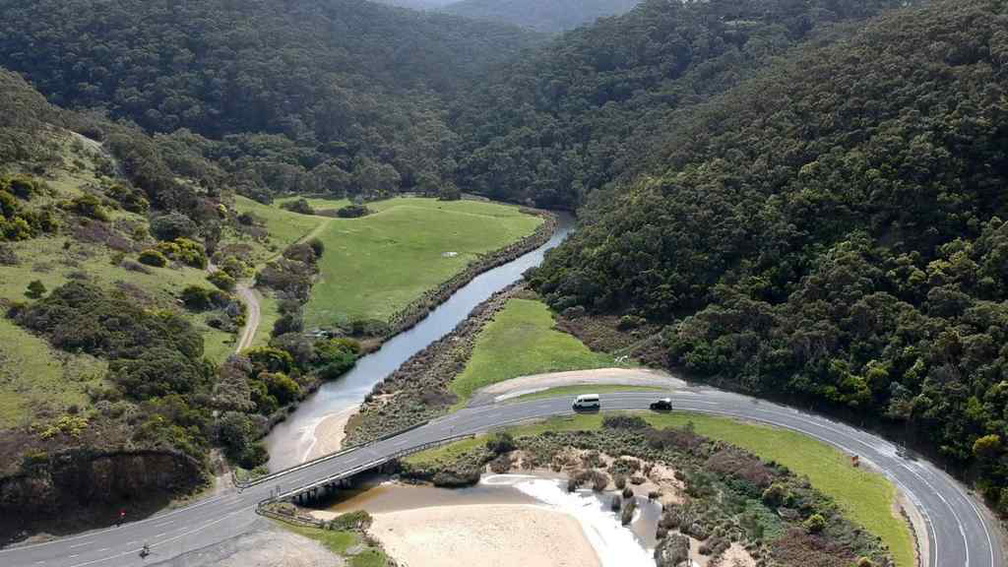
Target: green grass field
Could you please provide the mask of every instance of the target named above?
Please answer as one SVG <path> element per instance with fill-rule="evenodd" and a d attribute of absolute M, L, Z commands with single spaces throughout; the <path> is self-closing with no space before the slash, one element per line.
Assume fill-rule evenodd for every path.
<path fill-rule="evenodd" d="M 273 205 L 265 205 L 239 195 L 235 195 L 235 209 L 242 213 L 250 213 L 262 219 L 269 233 L 268 242 L 265 246 L 261 243 L 248 242 L 254 249 L 253 256 L 256 262 L 261 262 L 279 253 L 288 246 L 304 238 L 318 228 L 325 225 L 330 219 L 319 216 L 298 214 Z"/>
<path fill-rule="evenodd" d="M 461 407 L 475 391 L 487 385 L 521 376 L 548 372 L 607 367 L 616 365 L 614 359 L 609 354 L 593 352 L 574 336 L 554 329 L 554 319 L 548 308 L 539 301 L 515 298 L 510 301 L 479 334 L 473 353 L 463 372 L 453 380 L 450 390 L 460 397 L 456 407 Z"/>
<path fill-rule="evenodd" d="M 692 421 L 697 433 L 716 439 L 720 439 L 744 448 L 766 460 L 773 460 L 786 466 L 797 474 L 807 476 L 814 487 L 833 498 L 845 511 L 848 517 L 880 537 L 889 546 L 898 567 L 911 567 L 915 564 L 913 537 L 905 521 L 894 510 L 896 487 L 882 474 L 851 466 L 848 455 L 822 442 L 794 431 L 698 413 L 676 412 L 659 414 L 639 412 L 655 427 L 682 426 Z M 536 435 L 546 431 L 570 431 L 599 429 L 605 414 L 578 414 L 507 428 L 513 436 Z M 406 457 L 406 461 L 416 464 L 448 459 L 484 443 L 486 438 L 473 438 Z"/>
<path fill-rule="evenodd" d="M 315 234 L 326 246 L 320 265 L 320 275 L 305 311 L 306 328 L 340 325 L 356 320 L 374 319 L 386 321 L 397 311 L 462 270 L 480 255 L 494 251 L 533 232 L 543 219 L 522 213 L 515 206 L 475 201 L 439 201 L 434 199 L 403 197 L 367 204 L 375 213 L 358 219 L 331 219 Z"/>

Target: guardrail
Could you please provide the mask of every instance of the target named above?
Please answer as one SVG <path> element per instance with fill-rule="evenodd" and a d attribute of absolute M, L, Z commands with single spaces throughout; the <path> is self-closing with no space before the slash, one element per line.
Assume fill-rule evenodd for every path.
<path fill-rule="evenodd" d="M 288 491 L 276 494 L 257 503 L 256 511 L 261 514 L 265 506 L 272 502 L 286 500 L 308 491 L 358 474 L 411 454 L 431 448 L 463 439 L 475 437 L 474 433 L 467 433 L 450 436 L 439 440 L 424 443 L 397 451 L 390 454 L 343 471 L 338 472 L 311 483 L 303 485 Z"/>

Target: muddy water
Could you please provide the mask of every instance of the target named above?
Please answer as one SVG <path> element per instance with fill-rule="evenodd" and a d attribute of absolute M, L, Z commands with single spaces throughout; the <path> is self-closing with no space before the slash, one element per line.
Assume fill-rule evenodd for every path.
<path fill-rule="evenodd" d="M 526 270 L 541 263 L 546 251 L 559 245 L 571 231 L 574 221 L 570 215 L 561 214 L 556 232 L 546 244 L 510 262 L 485 272 L 460 289 L 418 324 L 385 342 L 380 349 L 361 358 L 353 369 L 339 379 L 325 384 L 282 423 L 278 424 L 265 439 L 270 456 L 268 467 L 272 472 L 304 462 L 314 440 L 314 429 L 325 417 L 359 406 L 375 384 L 390 374 L 412 356 L 448 333 L 478 305 L 497 292 L 518 281 Z"/>

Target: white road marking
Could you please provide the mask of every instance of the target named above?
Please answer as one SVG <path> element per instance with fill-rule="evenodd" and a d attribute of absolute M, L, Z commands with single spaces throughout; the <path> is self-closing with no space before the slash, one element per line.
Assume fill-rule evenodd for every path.
<path fill-rule="evenodd" d="M 87 541 L 89 542 L 84 542 L 76 544 L 69 546 L 70 549 L 88 545 L 92 543 L 91 541 Z"/>

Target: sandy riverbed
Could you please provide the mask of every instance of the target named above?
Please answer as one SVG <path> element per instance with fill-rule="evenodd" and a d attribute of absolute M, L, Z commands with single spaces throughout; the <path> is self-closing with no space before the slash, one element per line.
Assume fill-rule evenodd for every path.
<path fill-rule="evenodd" d="M 600 562 L 577 520 L 569 515 L 540 506 L 523 504 L 498 504 L 494 505 L 438 506 L 376 514 L 370 531 L 393 558 L 409 567 L 437 567 L 449 565 L 512 567 L 518 565 L 527 567 L 600 566 Z"/>
<path fill-rule="evenodd" d="M 340 450 L 345 434 L 345 428 L 348 421 L 356 412 L 358 408 L 354 407 L 338 413 L 327 416 L 320 421 L 313 430 L 313 442 L 303 460 L 310 460 Z"/>

